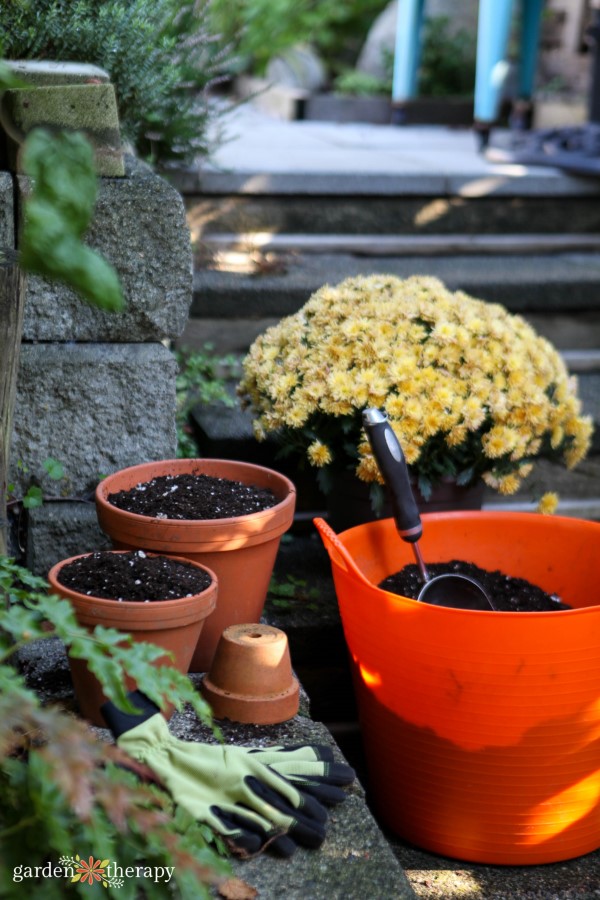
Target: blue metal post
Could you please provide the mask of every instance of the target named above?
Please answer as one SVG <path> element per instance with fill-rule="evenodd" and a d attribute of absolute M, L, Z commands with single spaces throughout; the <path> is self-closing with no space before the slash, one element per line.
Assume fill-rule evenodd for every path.
<path fill-rule="evenodd" d="M 407 100 L 415 97 L 417 88 L 417 76 L 420 59 L 422 25 L 425 0 L 399 0 L 398 5 L 393 74 L 392 97 L 393 104 L 401 104 Z"/>
<path fill-rule="evenodd" d="M 490 125 L 498 118 L 502 91 L 508 68 L 506 57 L 510 28 L 513 0 L 480 0 L 478 22 L 474 117 L 477 124 Z"/>
<path fill-rule="evenodd" d="M 533 93 L 535 78 L 541 27 L 541 17 L 544 4 L 544 0 L 521 0 L 522 10 L 521 49 L 518 89 L 520 98 L 530 100 Z"/>

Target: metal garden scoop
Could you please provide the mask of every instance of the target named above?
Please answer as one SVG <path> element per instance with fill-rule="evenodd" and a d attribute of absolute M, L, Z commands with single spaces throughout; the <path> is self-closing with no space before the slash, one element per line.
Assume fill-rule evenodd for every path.
<path fill-rule="evenodd" d="M 417 542 L 422 535 L 422 524 L 410 483 L 406 462 L 399 442 L 386 416 L 375 407 L 363 411 L 363 424 L 371 445 L 372 451 L 389 492 L 397 529 L 401 538 L 412 545 L 415 558 L 423 580 L 423 585 L 417 599 L 430 604 L 462 609 L 485 610 L 495 610 L 494 605 L 481 585 L 466 575 L 448 574 L 430 577 Z"/>

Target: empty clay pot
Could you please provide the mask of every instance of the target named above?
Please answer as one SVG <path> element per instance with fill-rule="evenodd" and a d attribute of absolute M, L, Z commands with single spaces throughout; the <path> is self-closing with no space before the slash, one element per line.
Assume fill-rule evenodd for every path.
<path fill-rule="evenodd" d="M 210 671 L 202 681 L 201 692 L 212 708 L 215 718 L 250 724 L 274 724 L 288 720 L 297 714 L 299 706 L 299 683 L 292 671 L 287 637 L 284 632 L 274 627 L 260 624 L 236 624 L 225 629 L 219 641 Z"/>

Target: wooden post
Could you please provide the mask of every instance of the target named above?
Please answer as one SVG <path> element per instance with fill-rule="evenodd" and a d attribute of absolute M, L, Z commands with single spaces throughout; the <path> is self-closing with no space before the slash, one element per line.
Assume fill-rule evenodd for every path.
<path fill-rule="evenodd" d="M 7 494 L 10 445 L 12 434 L 13 418 L 25 299 L 25 279 L 16 261 L 16 253 L 11 250 L 0 250 L 0 555 L 8 555 L 8 545 Z"/>

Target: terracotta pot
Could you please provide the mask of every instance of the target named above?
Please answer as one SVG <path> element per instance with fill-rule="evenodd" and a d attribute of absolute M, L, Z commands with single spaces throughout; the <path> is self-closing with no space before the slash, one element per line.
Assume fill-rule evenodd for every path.
<path fill-rule="evenodd" d="M 212 578 L 212 582 L 206 590 L 190 597 L 148 602 L 118 601 L 90 596 L 71 590 L 58 581 L 60 570 L 81 556 L 77 556 L 62 561 L 53 566 L 48 575 L 48 580 L 54 593 L 70 601 L 79 624 L 91 629 L 97 625 L 115 628 L 131 635 L 136 642 L 147 642 L 155 644 L 173 654 L 173 659 L 166 656 L 157 660 L 156 665 L 171 665 L 186 674 L 207 616 L 214 610 L 217 595 L 218 583 L 214 572 L 205 566 L 194 563 L 199 568 L 205 569 Z M 69 662 L 77 700 L 82 715 L 96 725 L 107 727 L 99 709 L 106 699 L 98 680 L 88 669 L 84 660 L 69 658 Z M 129 691 L 136 686 L 132 681 L 127 684 Z M 172 711 L 172 707 L 163 711 L 168 717 Z M 178 558 L 178 561 L 189 563 L 187 559 Z"/>
<path fill-rule="evenodd" d="M 421 547 L 426 563 L 459 558 L 533 582 L 575 608 L 563 611 L 525 613 L 470 611 L 434 606 L 391 594 L 376 587 L 381 580 L 413 561 L 411 548 L 398 538 L 393 520 L 373 522 L 331 537 L 321 519 L 316 521 L 330 555 L 343 626 L 352 661 L 371 790 L 381 818 L 395 833 L 434 853 L 480 863 L 513 865 L 547 863 L 576 857 L 600 847 L 600 700 L 600 523 L 528 513 L 470 512 L 425 514 Z M 336 545 L 347 549 L 355 571 Z"/>
<path fill-rule="evenodd" d="M 218 459 L 183 459 L 149 463 L 127 468 L 105 478 L 97 487 L 96 504 L 100 526 L 110 537 L 115 547 L 123 549 L 146 549 L 168 555 L 177 555 L 204 564 L 216 573 L 219 584 L 217 606 L 206 622 L 191 663 L 191 671 L 208 671 L 218 642 L 224 629 L 230 625 L 260 621 L 281 536 L 292 524 L 295 506 L 296 491 L 291 481 L 277 472 L 257 465 Z M 230 479 L 272 490 L 279 502 L 274 507 L 245 516 L 212 520 L 188 520 L 158 519 L 122 511 L 108 502 L 108 495 L 134 486 L 162 475 L 175 475 L 183 473 L 199 474 Z"/>
<path fill-rule="evenodd" d="M 209 672 L 202 681 L 201 692 L 211 706 L 215 718 L 250 724 L 275 724 L 288 720 L 297 714 L 299 707 L 299 683 L 292 671 L 287 637 L 284 632 L 272 626 L 257 624 L 238 624 L 225 629 L 221 637 Z"/>

